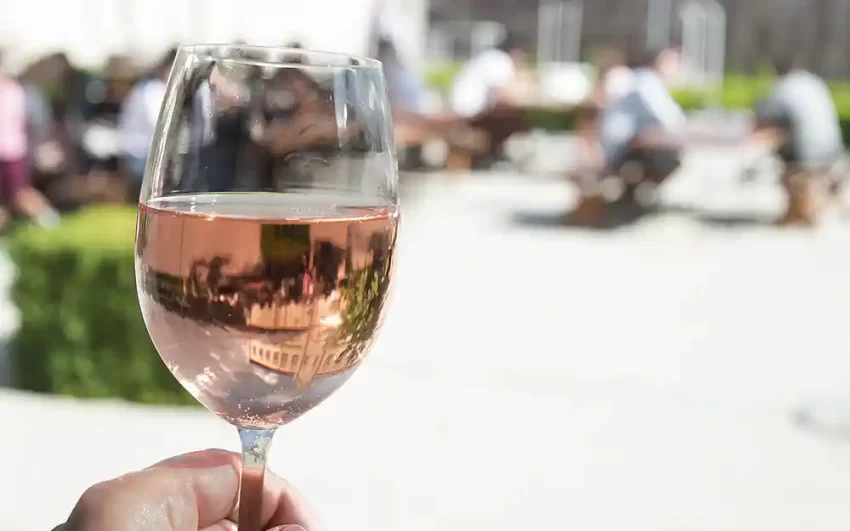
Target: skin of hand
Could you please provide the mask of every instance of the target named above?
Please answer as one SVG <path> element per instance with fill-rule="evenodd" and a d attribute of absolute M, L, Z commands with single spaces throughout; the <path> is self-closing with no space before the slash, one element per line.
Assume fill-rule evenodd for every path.
<path fill-rule="evenodd" d="M 241 457 L 237 454 L 221 450 L 207 450 L 171 458 L 143 470 L 92 486 L 82 495 L 65 524 L 60 525 L 53 531 L 235 531 L 241 468 Z M 264 531 L 317 531 L 321 529 L 316 517 L 293 487 L 268 471 L 265 476 L 262 522 Z"/>

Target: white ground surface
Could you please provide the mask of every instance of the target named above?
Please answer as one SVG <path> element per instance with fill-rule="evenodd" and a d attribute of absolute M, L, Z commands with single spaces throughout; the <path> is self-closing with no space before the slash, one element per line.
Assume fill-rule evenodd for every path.
<path fill-rule="evenodd" d="M 556 529 L 591 531 L 845 531 L 850 528 L 850 442 L 796 427 L 793 412 L 817 401 L 850 407 L 850 358 L 846 330 L 850 289 L 850 228 L 836 219 L 817 231 L 777 231 L 761 224 L 719 225 L 701 222 L 696 214 L 668 213 L 614 233 L 596 233 L 544 225 L 568 205 L 569 189 L 561 182 L 510 175 L 479 175 L 458 178 L 424 179 L 407 189 L 396 297 L 383 336 L 359 375 L 324 405 L 278 433 L 270 468 L 299 485 L 334 530 L 392 531 Z M 237 448 L 236 431 L 202 411 L 161 409 L 36 397 L 8 391 L 0 393 L 0 456 L 0 530 L 9 531 L 47 530 L 61 521 L 87 485 L 180 452 L 209 447 Z M 770 185 L 734 186 L 736 159 L 727 154 L 703 153 L 667 192 L 668 200 L 714 212 L 779 214 L 779 197 Z"/>

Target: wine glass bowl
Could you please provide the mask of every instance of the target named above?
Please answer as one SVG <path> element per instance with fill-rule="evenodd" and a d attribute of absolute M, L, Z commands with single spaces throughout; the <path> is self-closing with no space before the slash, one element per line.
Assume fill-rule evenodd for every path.
<path fill-rule="evenodd" d="M 149 334 L 162 359 L 181 384 L 209 410 L 241 429 L 244 460 L 242 498 L 254 500 L 240 504 L 240 531 L 257 529 L 257 502 L 268 443 L 273 430 L 311 409 L 339 388 L 363 362 L 381 325 L 390 288 L 398 222 L 397 171 L 387 94 L 379 62 L 328 53 L 257 47 L 212 45 L 181 47 L 172 66 L 141 189 L 135 259 L 140 306 Z"/>
<path fill-rule="evenodd" d="M 350 377 L 368 351 L 380 323 L 389 287 L 397 217 L 388 206 L 325 208 L 339 199 L 320 195 L 234 194 L 175 196 L 140 206 L 139 239 L 160 243 L 140 246 L 137 262 L 141 308 L 152 339 L 163 360 L 188 391 L 211 411 L 237 426 L 264 430 L 288 422 L 322 401 Z M 291 209 L 300 215 L 272 218 L 272 213 Z M 255 216 L 231 214 L 252 208 Z"/>

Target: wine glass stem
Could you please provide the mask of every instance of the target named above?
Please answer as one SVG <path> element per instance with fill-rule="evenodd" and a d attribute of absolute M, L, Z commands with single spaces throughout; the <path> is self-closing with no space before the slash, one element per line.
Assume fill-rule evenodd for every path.
<path fill-rule="evenodd" d="M 238 531 L 262 531 L 262 516 L 263 484 L 267 454 L 275 430 L 255 430 L 243 428 L 239 428 L 242 447 L 243 461 L 239 500 L 238 521 Z"/>

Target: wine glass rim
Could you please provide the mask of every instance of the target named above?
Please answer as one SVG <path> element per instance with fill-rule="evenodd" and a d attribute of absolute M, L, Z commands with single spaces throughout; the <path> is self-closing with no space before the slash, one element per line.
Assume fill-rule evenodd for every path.
<path fill-rule="evenodd" d="M 177 50 L 192 56 L 210 60 L 275 67 L 298 66 L 302 67 L 319 68 L 373 69 L 382 67 L 381 62 L 376 59 L 350 54 L 305 48 L 298 48 L 269 45 L 258 45 L 223 43 L 197 43 L 193 44 L 181 45 Z M 235 52 L 260 54 L 264 58 L 233 57 L 229 54 Z M 294 61 L 291 57 L 300 55 L 308 59 L 309 63 L 305 64 Z"/>

